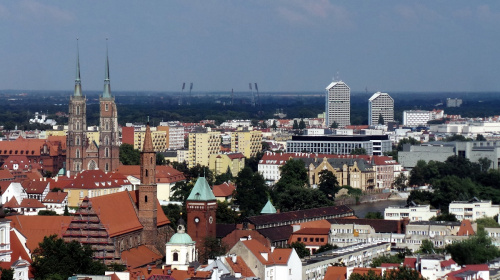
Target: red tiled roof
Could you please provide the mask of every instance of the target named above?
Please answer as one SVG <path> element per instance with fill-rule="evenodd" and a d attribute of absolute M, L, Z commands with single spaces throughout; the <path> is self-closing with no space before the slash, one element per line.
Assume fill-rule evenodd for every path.
<path fill-rule="evenodd" d="M 347 274 L 347 267 L 329 266 L 326 271 L 324 277 L 325 280 L 346 280 Z"/>
<path fill-rule="evenodd" d="M 230 267 L 235 273 L 241 273 L 242 278 L 243 277 L 255 277 L 255 275 L 251 270 L 240 256 L 236 256 L 236 263 L 233 262 L 231 257 L 227 257 L 226 260 L 227 263 Z"/>
<path fill-rule="evenodd" d="M 177 279 L 210 279 L 212 274 L 212 271 L 196 271 L 184 270 L 173 270 L 171 276 L 172 278 Z"/>
<path fill-rule="evenodd" d="M 15 169 L 23 170 L 30 169 L 36 170 L 37 169 L 41 169 L 41 165 L 37 162 L 35 160 L 31 160 L 26 157 L 28 156 L 22 155 L 11 155 L 7 158 L 6 158 L 3 164 L 3 168 L 10 170 L 14 170 L 14 164 L 16 164 L 19 166 Z"/>
<path fill-rule="evenodd" d="M 62 232 L 63 234 L 70 223 L 72 216 L 30 216 L 16 215 L 14 216 L 6 216 L 7 219 L 11 220 L 11 226 L 15 228 L 21 232 L 27 239 L 26 245 L 31 252 L 36 248 L 37 248 L 39 243 L 43 241 L 44 236 L 49 236 L 55 234 L 59 237 L 62 237 Z"/>
<path fill-rule="evenodd" d="M 403 266 L 412 268 L 414 269 L 416 265 L 416 258 L 405 258 L 403 264 Z"/>
<path fill-rule="evenodd" d="M 36 199 L 23 199 L 21 203 L 20 204 L 20 208 L 45 208 L 47 207 L 38 200 Z"/>
<path fill-rule="evenodd" d="M 236 189 L 235 185 L 232 183 L 225 182 L 225 183 L 218 185 L 214 185 L 212 190 L 216 198 L 217 197 L 226 197 L 231 196 Z"/>
<path fill-rule="evenodd" d="M 4 180 L 8 179 L 9 180 L 13 180 L 14 178 L 14 177 L 10 172 L 9 170 L 2 170 L 4 169 L 0 170 L 0 180 Z"/>
<path fill-rule="evenodd" d="M 50 188 L 51 190 L 55 188 L 61 189 L 62 190 L 69 184 L 74 180 L 65 176 L 59 176 L 55 179 L 49 178 L 46 180 L 50 182 Z"/>
<path fill-rule="evenodd" d="M 382 274 L 382 269 L 378 268 L 369 268 L 359 267 L 355 267 L 352 272 L 360 275 L 367 275 L 369 271 L 373 271 L 375 274 L 376 275 L 381 276 Z"/>
<path fill-rule="evenodd" d="M 462 220 L 458 231 L 457 234 L 459 236 L 465 236 L 474 235 L 475 233 L 470 221 L 466 219 Z"/>
<path fill-rule="evenodd" d="M 295 234 L 314 235 L 328 235 L 330 231 L 330 228 L 304 228 L 299 230 L 298 230 L 293 233 L 295 236 Z"/>
<path fill-rule="evenodd" d="M 174 183 L 180 181 L 186 180 L 186 179 L 183 173 L 177 170 L 170 166 L 166 165 L 162 165 L 160 166 L 156 166 L 155 176 L 157 183 Z M 126 176 L 133 176 L 140 179 L 140 165 L 120 165 L 116 170 L 117 172 L 122 174 Z"/>
<path fill-rule="evenodd" d="M 44 177 L 42 175 L 38 170 L 33 170 L 29 172 L 23 172 L 23 173 L 27 178 L 29 180 L 38 180 Z"/>
<path fill-rule="evenodd" d="M 442 261 L 440 264 L 442 268 L 450 266 L 454 264 L 456 264 L 456 263 L 453 259 L 449 259 L 449 260 Z"/>
<path fill-rule="evenodd" d="M 3 206 L 6 208 L 19 208 L 20 206 L 15 197 L 11 197 L 13 198 L 11 199 L 4 204 Z"/>
<path fill-rule="evenodd" d="M 13 182 L 11 181 L 0 181 L 0 190 L 1 194 L 3 194 Z"/>
<path fill-rule="evenodd" d="M 402 264 L 396 263 L 382 263 L 380 266 L 380 267 L 385 268 L 397 268 Z"/>
<path fill-rule="evenodd" d="M 65 192 L 58 191 L 56 192 L 49 192 L 45 197 L 42 202 L 45 203 L 62 203 L 67 196 L 67 193 Z"/>
<path fill-rule="evenodd" d="M 106 174 L 103 170 L 85 170 L 75 176 L 73 182 L 65 186 L 64 188 L 75 189 L 97 189 L 118 188 L 124 185 L 130 185 L 129 180 L 124 181 L 113 179 L 111 173 Z"/>
<path fill-rule="evenodd" d="M 163 256 L 155 253 L 148 248 L 144 245 L 121 252 L 121 260 L 128 266 L 126 267 L 135 268 L 142 267 L 154 261 L 162 259 Z"/>
<path fill-rule="evenodd" d="M 229 153 L 231 154 L 227 154 L 227 155 L 231 160 L 236 159 L 246 158 L 245 157 L 242 153 Z"/>
<path fill-rule="evenodd" d="M 21 155 L 36 156 L 40 156 L 43 149 L 44 144 L 47 144 L 50 156 L 57 156 L 59 151 L 58 147 L 62 143 L 55 141 L 51 141 L 43 139 L 27 139 L 20 137 L 13 141 L 0 141 L 0 155 L 14 155 L 16 154 Z"/>
<path fill-rule="evenodd" d="M 293 249 L 289 248 L 276 248 L 272 253 L 270 248 L 266 247 L 265 245 L 254 239 L 249 240 L 241 241 L 254 255 L 262 264 L 270 265 L 273 264 L 287 264 Z M 267 253 L 268 255 L 267 260 L 263 257 L 261 253 Z"/>
<path fill-rule="evenodd" d="M 46 185 L 50 184 L 46 181 L 41 181 L 37 180 L 35 181 L 31 180 L 27 180 L 22 182 L 22 185 L 25 190 L 27 194 L 43 194 L 44 190 L 49 186 Z"/>
<path fill-rule="evenodd" d="M 111 237 L 133 231 L 144 228 L 143 227 L 139 220 L 136 212 L 138 191 L 124 191 L 92 198 L 90 200 L 94 209 L 99 217 L 101 223 L 108 226 L 108 233 Z M 161 206 L 157 200 L 157 226 L 161 226 L 170 223 L 170 222 L 162 210 L 161 212 Z"/>

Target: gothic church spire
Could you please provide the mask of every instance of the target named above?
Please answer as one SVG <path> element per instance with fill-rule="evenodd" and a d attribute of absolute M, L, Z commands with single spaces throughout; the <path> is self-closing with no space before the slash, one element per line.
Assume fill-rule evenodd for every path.
<path fill-rule="evenodd" d="M 107 39 L 106 40 L 106 57 L 105 70 L 104 89 L 102 96 L 104 98 L 111 98 L 110 80 L 109 73 L 109 61 Z"/>
<path fill-rule="evenodd" d="M 82 96 L 81 84 L 80 73 L 79 55 L 79 51 L 78 38 L 77 39 L 77 56 L 76 74 L 75 83 L 74 96 Z"/>

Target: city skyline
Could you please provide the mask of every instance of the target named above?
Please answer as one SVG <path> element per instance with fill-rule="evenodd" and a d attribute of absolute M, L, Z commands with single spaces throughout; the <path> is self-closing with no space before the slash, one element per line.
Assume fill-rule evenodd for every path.
<path fill-rule="evenodd" d="M 103 64 L 108 37 L 110 63 L 114 69 L 111 77 L 114 91 L 181 91 L 183 83 L 194 83 L 193 91 L 249 91 L 248 83 L 258 83 L 260 92 L 289 91 L 323 91 L 335 76 L 348 84 L 354 92 L 435 91 L 500 91 L 500 81 L 497 77 L 500 69 L 500 38 L 494 35 L 500 32 L 500 3 L 493 1 L 474 2 L 456 1 L 451 5 L 437 1 L 385 1 L 380 3 L 343 1 L 299 1 L 205 2 L 175 1 L 152 3 L 128 3 L 125 7 L 119 1 L 99 2 L 35 1 L 23 0 L 0 3 L 0 29 L 4 35 L 0 46 L 0 89 L 29 90 L 72 90 L 76 55 L 76 38 L 79 38 L 82 87 L 83 92 L 102 89 L 104 74 Z"/>

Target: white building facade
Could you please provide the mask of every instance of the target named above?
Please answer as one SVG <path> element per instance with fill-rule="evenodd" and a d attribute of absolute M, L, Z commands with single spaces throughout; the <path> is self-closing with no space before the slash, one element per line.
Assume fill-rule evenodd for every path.
<path fill-rule="evenodd" d="M 435 209 L 430 209 L 430 205 L 411 205 L 409 206 L 391 206 L 386 208 L 384 212 L 384 219 L 389 220 L 399 220 L 405 218 L 409 219 L 411 221 L 429 221 L 433 217 L 439 215 L 440 211 Z"/>
<path fill-rule="evenodd" d="M 379 117 L 382 116 L 384 123 L 382 124 L 387 125 L 388 122 L 394 122 L 394 101 L 392 97 L 387 93 L 376 92 L 369 100 L 369 104 L 368 108 L 369 112 L 368 121 L 371 126 L 379 124 Z"/>
<path fill-rule="evenodd" d="M 494 217 L 500 213 L 500 205 L 493 205 L 490 200 L 482 200 L 474 199 L 470 201 L 455 201 L 449 204 L 449 213 L 454 214 L 459 221 L 466 219 L 473 221 L 479 218 L 490 217 Z"/>
<path fill-rule="evenodd" d="M 326 93 L 325 124 L 328 128 L 335 122 L 340 128 L 350 125 L 350 89 L 343 81 L 332 82 L 332 83 L 326 87 Z"/>
<path fill-rule="evenodd" d="M 431 115 L 429 111 L 417 110 L 405 110 L 407 111 L 403 111 L 403 125 L 406 126 L 413 126 L 426 125 L 429 120 L 431 120 Z"/>

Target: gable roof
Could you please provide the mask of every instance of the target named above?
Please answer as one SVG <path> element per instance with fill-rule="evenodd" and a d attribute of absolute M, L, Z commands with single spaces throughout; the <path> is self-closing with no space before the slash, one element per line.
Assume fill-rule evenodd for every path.
<path fill-rule="evenodd" d="M 45 197 L 42 202 L 43 203 L 63 203 L 66 197 L 67 197 L 67 193 L 65 192 L 58 191 L 56 192 L 49 192 Z"/>
<path fill-rule="evenodd" d="M 96 170 L 86 170 L 81 172 L 76 175 L 71 183 L 68 184 L 63 188 L 68 189 L 100 189 L 115 188 L 119 188 L 123 185 L 130 185 L 130 182 L 125 178 L 121 180 L 112 177 L 115 176 L 111 173 L 106 173 L 103 171 L 98 169 Z"/>
<path fill-rule="evenodd" d="M 347 267 L 329 266 L 328 266 L 326 271 L 324 277 L 325 280 L 346 280 L 347 272 Z"/>
<path fill-rule="evenodd" d="M 276 248 L 271 253 L 271 249 L 265 246 L 265 245 L 254 239 L 240 241 L 257 259 L 260 262 L 265 265 L 280 265 L 287 264 L 293 250 L 292 248 Z M 266 260 L 262 254 L 267 254 L 267 260 Z"/>
<path fill-rule="evenodd" d="M 475 233 L 470 221 L 466 219 L 465 219 L 461 221 L 460 227 L 457 233 L 458 236 L 465 236 L 474 235 Z"/>
<path fill-rule="evenodd" d="M 39 243 L 42 242 L 45 236 L 49 236 L 54 234 L 61 238 L 63 234 L 66 230 L 71 221 L 72 217 L 70 216 L 33 216 L 15 215 L 5 217 L 11 221 L 11 227 L 15 228 L 21 232 L 27 239 L 26 245 L 31 252 L 36 248 L 37 248 Z"/>
<path fill-rule="evenodd" d="M 61 142 L 57 141 L 51 141 L 44 139 L 27 139 L 20 137 L 13 141 L 0 141 L 0 155 L 17 155 L 40 156 L 42 153 L 44 144 L 47 145 L 49 154 L 51 156 L 57 156 L 61 150 Z"/>
<path fill-rule="evenodd" d="M 227 257 L 226 260 L 227 264 L 230 266 L 231 270 L 235 273 L 241 273 L 242 278 L 243 277 L 255 277 L 255 275 L 252 271 L 240 256 L 235 256 L 236 258 L 236 262 L 233 262 L 233 260 L 231 257 Z"/>
<path fill-rule="evenodd" d="M 222 184 L 218 185 L 214 185 L 212 189 L 213 193 L 215 197 L 226 197 L 231 196 L 236 189 L 235 185 L 233 183 L 229 182 L 225 182 Z"/>
<path fill-rule="evenodd" d="M 36 199 L 26 199 L 26 198 L 22 200 L 19 207 L 22 208 L 45 208 L 47 207 L 38 200 Z"/>
<path fill-rule="evenodd" d="M 258 229 L 257 231 L 268 239 L 272 242 L 287 240 L 288 240 L 293 232 L 293 227 L 290 225 L 284 225 L 286 226 L 273 227 Z"/>
<path fill-rule="evenodd" d="M 145 266 L 157 260 L 162 259 L 163 256 L 156 253 L 151 250 L 144 245 L 142 245 L 135 248 L 132 248 L 128 250 L 122 251 L 121 255 L 121 259 L 128 267 L 132 268 L 136 268 Z"/>
<path fill-rule="evenodd" d="M 22 185 L 25 190 L 27 194 L 43 194 L 43 193 L 48 186 L 46 186 L 50 183 L 46 181 L 34 180 L 26 180 L 22 182 Z"/>
<path fill-rule="evenodd" d="M 18 208 L 20 207 L 18 202 L 17 201 L 17 200 L 14 195 L 11 199 L 4 204 L 3 206 L 6 208 Z"/>
<path fill-rule="evenodd" d="M 187 201 L 207 201 L 216 200 L 216 198 L 213 193 L 205 177 L 199 177 L 196 182 L 190 194 L 187 199 Z"/>

